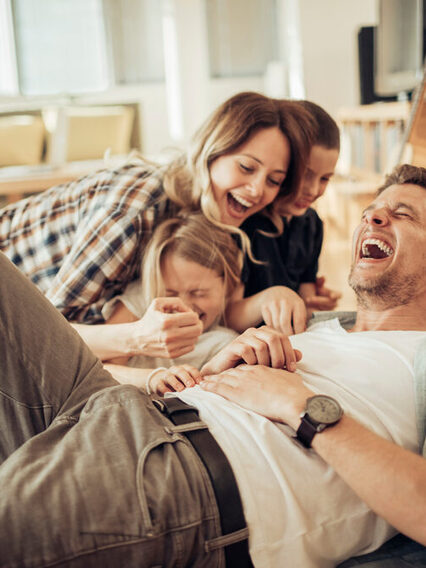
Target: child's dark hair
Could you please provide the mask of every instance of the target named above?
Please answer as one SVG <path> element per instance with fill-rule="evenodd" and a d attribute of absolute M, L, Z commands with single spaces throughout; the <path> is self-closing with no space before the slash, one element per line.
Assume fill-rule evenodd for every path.
<path fill-rule="evenodd" d="M 309 100 L 299 100 L 298 103 L 311 114 L 315 121 L 316 125 L 313 142 L 313 145 L 318 145 L 328 149 L 333 149 L 340 150 L 340 133 L 338 125 L 335 121 L 323 108 Z"/>

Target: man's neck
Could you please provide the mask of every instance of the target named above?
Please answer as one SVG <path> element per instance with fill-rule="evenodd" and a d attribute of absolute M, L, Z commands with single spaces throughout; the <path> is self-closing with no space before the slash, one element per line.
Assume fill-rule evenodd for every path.
<path fill-rule="evenodd" d="M 380 305 L 358 306 L 356 322 L 351 331 L 395 330 L 409 330 L 426 331 L 426 297 L 421 300 L 418 298 L 406 305 L 402 305 L 390 308 L 384 308 Z"/>

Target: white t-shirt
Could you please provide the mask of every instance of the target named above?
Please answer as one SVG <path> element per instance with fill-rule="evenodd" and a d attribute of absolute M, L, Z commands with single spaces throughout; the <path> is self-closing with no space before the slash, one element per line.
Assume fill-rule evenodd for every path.
<path fill-rule="evenodd" d="M 229 459 L 239 486 L 250 535 L 250 552 L 254 565 L 259 568 L 274 568 L 285 566 L 296 568 L 324 568 L 334 566 L 346 558 L 375 549 L 394 534 L 395 530 L 370 510 L 334 471 L 313 450 L 304 450 L 292 440 L 287 428 L 198 387 L 179 392 L 179 397 L 199 408 L 201 416 Z M 417 452 L 419 445 L 415 422 L 413 383 L 413 359 L 417 344 L 426 337 L 425 332 L 378 331 L 354 333 L 347 333 L 336 319 L 312 326 L 307 332 L 291 337 L 292 344 L 303 352 L 303 359 L 298 365 L 298 371 L 312 390 L 337 397 L 346 412 L 379 434 Z"/>
<path fill-rule="evenodd" d="M 149 357 L 141 355 L 130 357 L 128 361 L 127 365 L 131 367 L 150 369 L 151 368 L 164 367 L 168 368 L 174 365 L 178 365 L 189 364 L 199 369 L 224 347 L 230 343 L 238 334 L 234 330 L 217 325 L 215 325 L 200 335 L 198 340 L 193 350 L 186 354 L 176 358 L 154 357 Z M 123 294 L 115 296 L 103 306 L 102 315 L 106 320 L 110 317 L 117 302 L 121 301 L 130 312 L 140 319 L 144 315 L 145 310 L 141 297 L 141 282 L 138 280 L 129 284 L 126 288 Z"/>

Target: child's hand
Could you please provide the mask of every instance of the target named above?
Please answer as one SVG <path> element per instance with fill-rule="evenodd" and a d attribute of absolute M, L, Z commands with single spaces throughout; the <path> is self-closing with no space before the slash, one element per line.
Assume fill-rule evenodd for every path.
<path fill-rule="evenodd" d="M 288 371 L 296 371 L 296 363 L 302 358 L 302 353 L 298 350 L 293 348 L 287 336 L 267 326 L 257 328 L 250 328 L 225 347 L 201 368 L 201 375 L 207 375 L 216 374 L 228 369 L 235 367 L 242 363 L 253 365 L 259 364 L 279 369 L 286 367 Z"/>
<path fill-rule="evenodd" d="M 271 327 L 284 334 L 289 335 L 296 334 L 305 331 L 306 327 L 307 316 L 305 304 L 302 298 L 295 292 L 289 288 L 284 286 L 274 286 L 264 290 L 258 294 L 260 305 L 262 318 L 266 325 Z"/>
<path fill-rule="evenodd" d="M 305 298 L 305 302 L 307 307 L 310 311 L 327 310 L 333 310 L 336 308 L 338 301 L 341 297 L 341 293 L 332 290 L 324 286 L 325 281 L 325 277 L 317 277 L 315 284 L 315 295 L 311 296 Z"/>
<path fill-rule="evenodd" d="M 153 300 L 144 315 L 140 320 L 131 323 L 133 331 L 131 339 L 129 343 L 127 355 L 143 354 L 152 357 L 159 357 L 176 358 L 193 350 L 198 339 L 203 330 L 203 325 L 197 313 L 183 303 L 181 299 L 173 297 L 171 298 L 157 298 Z"/>
<path fill-rule="evenodd" d="M 192 387 L 200 383 L 202 378 L 199 370 L 192 366 L 186 364 L 179 366 L 173 366 L 168 369 L 160 369 L 151 374 L 151 378 L 149 381 L 149 390 L 158 395 L 163 395 L 167 392 L 178 392 L 183 390 L 188 387 Z"/>

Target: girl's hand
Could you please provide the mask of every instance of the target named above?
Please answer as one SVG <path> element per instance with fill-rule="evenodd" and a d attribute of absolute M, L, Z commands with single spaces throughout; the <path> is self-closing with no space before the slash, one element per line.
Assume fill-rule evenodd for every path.
<path fill-rule="evenodd" d="M 173 366 L 168 369 L 162 369 L 153 373 L 149 382 L 149 389 L 158 395 L 163 395 L 167 392 L 179 392 L 187 388 L 192 387 L 200 383 L 202 379 L 200 371 L 191 365 L 184 364 L 180 366 Z"/>
<path fill-rule="evenodd" d="M 282 369 L 285 367 L 292 372 L 296 370 L 296 364 L 302 357 L 302 353 L 298 350 L 293 349 L 288 337 L 280 332 L 266 326 L 258 328 L 250 328 L 225 347 L 201 368 L 201 375 L 207 375 L 216 374 L 228 369 L 235 367 L 241 363 L 245 363 L 249 365 L 264 365 L 278 369 Z"/>
<path fill-rule="evenodd" d="M 266 325 L 271 327 L 287 335 L 297 334 L 306 330 L 307 313 L 305 303 L 301 297 L 295 292 L 289 288 L 284 286 L 273 286 L 259 293 L 262 318 Z"/>
<path fill-rule="evenodd" d="M 130 324 L 133 332 L 128 344 L 128 355 L 142 354 L 152 357 L 159 357 L 176 358 L 193 350 L 198 339 L 203 330 L 203 326 L 197 313 L 188 307 L 178 298 L 157 298 L 151 303 L 143 317 L 139 320 Z"/>

